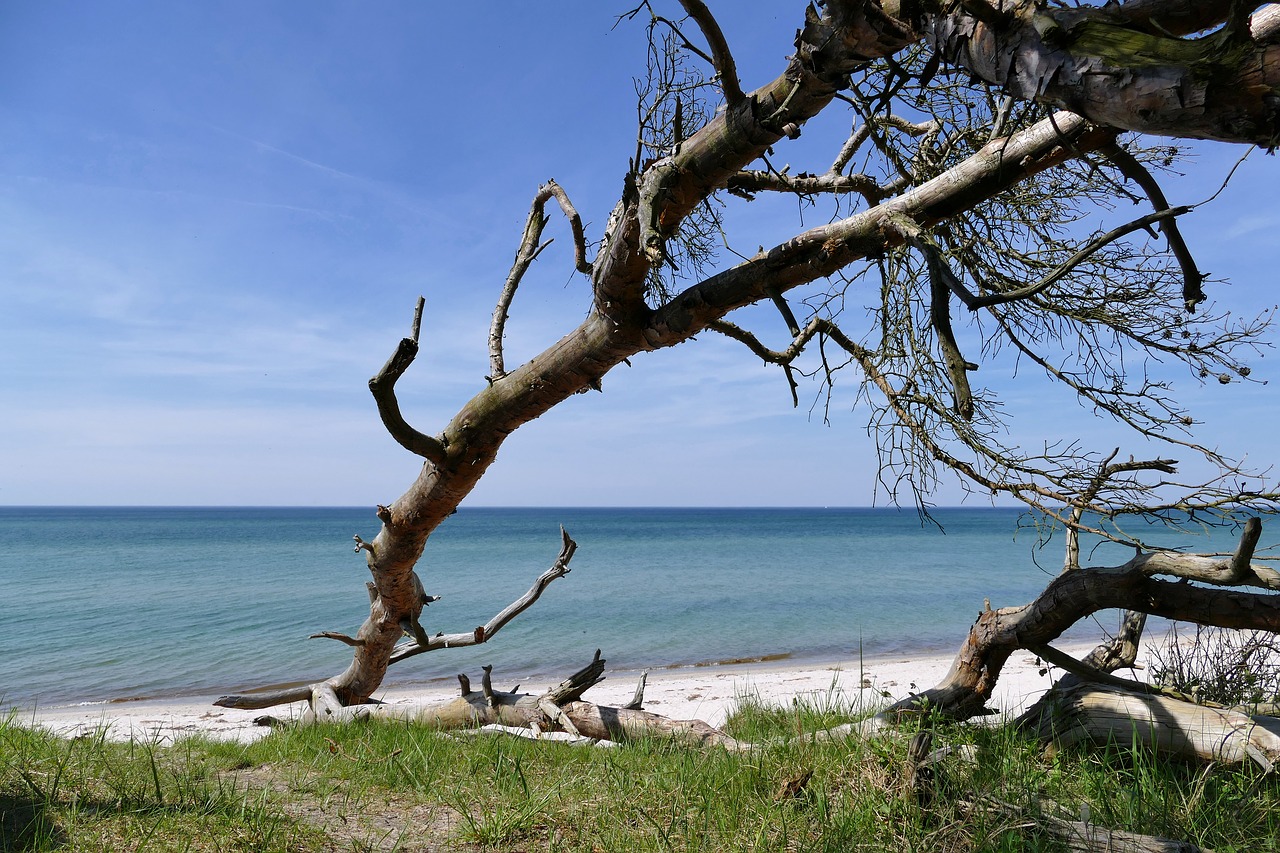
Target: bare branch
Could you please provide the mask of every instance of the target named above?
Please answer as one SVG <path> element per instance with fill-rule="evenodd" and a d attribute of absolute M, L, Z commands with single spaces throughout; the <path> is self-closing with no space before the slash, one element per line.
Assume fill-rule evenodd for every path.
<path fill-rule="evenodd" d="M 1251 561 L 1261 533 L 1261 520 L 1257 517 L 1250 517 L 1246 522 L 1242 533 L 1240 542 L 1234 555 L 1227 573 L 1228 582 L 1243 583 L 1252 572 Z"/>
<path fill-rule="evenodd" d="M 1081 494 L 1080 500 L 1071 510 L 1070 521 L 1066 526 L 1066 543 L 1064 569 L 1069 570 L 1079 568 L 1079 530 L 1078 525 L 1082 518 L 1086 507 L 1094 501 L 1099 491 L 1116 472 L 1110 468 L 1111 461 L 1120 453 L 1118 447 L 1101 463 L 1099 472 Z"/>
<path fill-rule="evenodd" d="M 719 76 L 727 104 L 734 105 L 745 97 L 738 78 L 736 66 L 726 40 L 718 23 L 702 0 L 680 0 L 681 4 L 689 15 L 698 25 L 707 41 L 710 48 L 714 66 Z"/>
<path fill-rule="evenodd" d="M 794 314 L 784 296 L 779 291 L 771 291 L 768 295 L 782 316 L 789 332 L 793 337 L 800 334 L 800 328 Z"/>
<path fill-rule="evenodd" d="M 425 304 L 425 298 L 420 296 L 416 303 L 415 308 L 411 337 L 414 342 L 419 342 L 422 318 Z"/>
<path fill-rule="evenodd" d="M 1235 554 L 1223 556 L 1185 554 L 1172 551 L 1159 551 L 1142 554 L 1130 561 L 1130 566 L 1141 571 L 1147 576 L 1164 575 L 1221 586 L 1247 586 L 1280 591 L 1280 572 L 1267 566 L 1252 564 L 1248 561 L 1261 529 L 1260 521 L 1254 517 L 1250 522 L 1257 522 L 1256 527 L 1246 526 L 1240 547 Z M 1268 628 L 1280 633 L 1280 623 Z M 1249 539 L 1252 531 L 1253 541 Z"/>
<path fill-rule="evenodd" d="M 859 174 L 847 176 L 832 172 L 822 175 L 815 175 L 803 172 L 793 176 L 774 171 L 748 170 L 739 172 L 728 179 L 726 188 L 729 192 L 739 195 L 748 195 L 754 192 L 767 191 L 786 192 L 802 195 L 830 194 L 837 195 L 855 193 L 864 197 L 870 205 L 878 204 L 888 196 L 889 192 L 870 176 Z"/>
<path fill-rule="evenodd" d="M 843 145 L 829 170 L 829 174 L 837 175 L 842 174 L 844 169 L 852 159 L 857 151 L 870 135 L 870 127 L 869 123 L 863 123 L 853 131 Z"/>
<path fill-rule="evenodd" d="M 306 701 L 312 697 L 311 685 L 302 685 L 275 691 L 266 691 L 243 694 L 236 694 L 219 697 L 213 704 L 216 706 L 244 710 L 257 710 L 295 702 Z"/>
<path fill-rule="evenodd" d="M 848 342 L 848 351 L 869 356 L 869 352 L 847 338 L 833 322 L 815 315 L 797 335 L 786 350 L 771 350 L 764 346 L 754 335 L 729 321 L 720 320 L 709 323 L 708 328 L 735 339 L 744 344 L 766 362 L 781 365 L 790 363 L 803 352 L 805 346 L 811 339 L 820 333 Z"/>
<path fill-rule="evenodd" d="M 733 309 L 763 299 L 771 288 L 784 291 L 833 273 L 864 257 L 901 243 L 905 238 L 891 227 L 893 219 L 908 218 L 924 228 L 953 213 L 962 198 L 987 197 L 1027 177 L 1057 165 L 1112 138 L 1113 131 L 1090 127 L 1083 119 L 1068 113 L 1056 113 L 1054 121 L 1043 120 L 1005 140 L 987 145 L 952 168 L 946 175 L 935 178 L 886 203 L 832 223 L 808 230 L 737 265 L 709 277 L 670 300 L 650 316 L 645 336 L 648 346 L 664 346 L 686 339 Z"/>
<path fill-rule="evenodd" d="M 414 360 L 419 349 L 418 338 L 424 301 L 420 296 L 414 311 L 413 337 L 402 339 L 396 350 L 377 374 L 368 381 L 369 388 L 375 400 L 383 424 L 393 438 L 404 448 L 437 465 L 443 464 L 446 458 L 445 448 L 441 442 L 418 431 L 408 424 L 401 413 L 395 391 L 395 384 Z"/>
<path fill-rule="evenodd" d="M 1164 222 L 1192 211 L 1192 206 L 1182 206 L 1174 208 L 1163 209 L 1138 218 L 1098 236 L 1047 275 L 1035 283 L 1010 291 L 982 295 L 974 294 L 953 274 L 948 281 L 951 289 L 970 311 L 976 311 L 982 308 L 1009 303 L 1030 298 L 1041 293 L 1060 280 L 1102 249 L 1133 232 L 1143 229 L 1156 222 Z"/>
<path fill-rule="evenodd" d="M 1191 700 L 1189 696 L 1175 690 L 1115 676 L 1063 652 L 1047 644 L 1030 644 L 1027 649 L 1048 663 L 1060 668 L 1084 681 L 1091 682 L 1147 695 L 1163 695 L 1182 700 Z"/>
<path fill-rule="evenodd" d="M 544 213 L 545 203 L 554 196 L 571 227 L 574 244 L 575 269 L 590 276 L 593 266 L 586 259 L 585 237 L 580 217 L 564 190 L 552 179 L 538 189 L 533 201 L 518 250 L 492 316 L 489 340 L 490 362 L 490 382 L 496 381 L 506 375 L 503 354 L 503 339 L 510 306 L 520 282 L 528 268 L 550 241 L 540 243 L 542 232 L 549 219 Z"/>
<path fill-rule="evenodd" d="M 395 663 L 422 653 L 441 649 L 481 644 L 492 638 L 499 630 L 514 618 L 535 603 L 549 584 L 570 572 L 569 564 L 577 547 L 562 526 L 562 549 L 554 564 L 538 578 L 525 594 L 502 610 L 484 625 L 469 633 L 437 634 L 429 638 L 426 644 L 417 641 L 397 647 L 390 656 L 390 663 Z"/>
<path fill-rule="evenodd" d="M 496 703 L 491 679 L 492 665 L 482 665 L 483 672 L 481 684 L 482 693 L 486 701 L 490 707 L 495 707 Z"/>
<path fill-rule="evenodd" d="M 648 670 L 643 670 L 640 675 L 632 699 L 624 705 L 619 707 L 629 710 L 643 710 L 644 693 L 647 680 Z"/>
<path fill-rule="evenodd" d="M 966 361 L 959 349 L 951 323 L 950 301 L 951 289 L 949 283 L 957 279 L 946 267 L 936 247 L 926 247 L 926 258 L 929 266 L 931 299 L 930 304 L 930 319 L 938 340 L 952 388 L 954 410 L 963 420 L 972 421 L 974 414 L 973 396 L 966 372 L 977 369 L 977 365 Z"/>
<path fill-rule="evenodd" d="M 326 631 L 310 635 L 309 639 L 325 638 L 339 641 L 351 647 L 357 647 L 363 645 L 364 641 L 349 636 L 338 632 L 330 632 Z"/>
<path fill-rule="evenodd" d="M 1176 223 L 1176 218 L 1170 217 L 1161 220 L 1161 229 L 1167 239 L 1169 246 L 1183 273 L 1183 298 L 1187 312 L 1194 312 L 1198 304 L 1206 299 L 1202 286 L 1205 277 L 1200 271 Z M 1134 157 L 1117 144 L 1113 144 L 1103 149 L 1103 153 L 1116 164 L 1122 174 L 1139 185 L 1147 195 L 1156 211 L 1165 211 L 1169 209 L 1168 201 L 1154 176 Z"/>
<path fill-rule="evenodd" d="M 1056 663 L 1069 673 L 1056 680 L 1052 690 L 1042 696 L 1017 718 L 1014 725 L 1020 729 L 1036 725 L 1044 713 L 1052 712 L 1054 696 L 1087 680 L 1093 672 L 1112 673 L 1119 669 L 1132 668 L 1136 662 L 1142 635 L 1148 615 L 1138 610 L 1124 610 L 1118 634 L 1095 648 L 1078 662 L 1089 669 L 1084 673 L 1075 671 L 1061 663 Z M 1051 657 L 1041 655 L 1047 662 L 1055 663 Z"/>

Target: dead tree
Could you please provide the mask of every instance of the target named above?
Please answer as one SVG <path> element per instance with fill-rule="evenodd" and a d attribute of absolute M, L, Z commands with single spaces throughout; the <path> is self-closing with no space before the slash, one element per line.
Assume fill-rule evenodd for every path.
<path fill-rule="evenodd" d="M 359 706 L 380 687 L 390 663 L 444 644 L 420 625 L 427 592 L 415 572 L 433 531 L 473 489 L 511 433 L 577 393 L 600 389 L 608 371 L 638 355 L 708 334 L 726 334 L 781 370 L 794 396 L 802 377 L 814 376 L 821 388 L 850 372 L 880 447 L 880 481 L 890 497 L 922 501 L 949 471 L 978 491 L 1018 499 L 1066 525 L 1134 543 L 1114 519 L 1134 511 L 1177 519 L 1271 504 L 1271 497 L 1232 460 L 1194 442 L 1167 377 L 1125 367 L 1147 353 L 1211 381 L 1249 381 L 1248 357 L 1266 319 L 1239 321 L 1216 312 L 1176 222 L 1204 200 L 1167 201 L 1154 175 L 1177 152 L 1153 137 L 1210 139 L 1273 148 L 1280 135 L 1280 12 L 1254 3 L 1141 0 L 1064 8 L 1024 0 L 962 3 L 835 0 L 796 10 L 796 48 L 774 81 L 744 89 L 731 46 L 702 0 L 681 0 L 686 18 L 643 4 L 622 17 L 648 23 L 650 69 L 639 85 L 639 131 L 620 197 L 595 243 L 589 242 L 567 189 L 550 181 L 536 193 L 510 273 L 499 292 L 489 335 L 490 374 L 442 431 L 427 434 L 405 422 L 395 388 L 419 350 L 421 317 L 369 385 L 391 437 L 423 462 L 405 494 L 376 511 L 383 527 L 371 541 L 356 539 L 371 572 L 369 616 L 353 638 L 326 632 L 354 648 L 351 666 L 322 685 L 258 696 L 225 697 L 220 704 L 251 708 L 323 695 L 325 706 Z M 981 362 L 1011 351 L 1067 394 L 1147 440 L 1208 460 L 1219 473 L 1202 482 L 1177 484 L 1171 459 L 1126 462 L 1074 444 L 1029 450 L 1007 444 L 999 402 L 981 384 Z M 590 298 L 580 325 L 523 364 L 507 364 L 503 334 L 520 285 L 545 246 L 544 228 L 560 213 L 569 221 L 574 269 L 590 279 Z M 1153 554 L 1112 569 L 1067 572 L 1052 588 L 1107 607 L 1153 600 L 1161 613 L 1222 623 L 1251 621 L 1272 606 L 1259 598 L 1247 619 L 1244 593 L 1178 587 L 1154 576 L 1177 565 Z M 738 252 L 720 238 L 727 207 L 778 193 L 813 208 L 816 222 L 772 246 Z M 972 639 L 993 651 L 977 669 L 964 664 L 935 696 L 963 712 L 978 707 L 999 668 L 1001 616 L 977 624 Z M 776 165 L 812 117 L 843 110 L 851 129 L 809 170 Z M 788 338 L 779 350 L 726 316 L 755 302 L 776 305 Z M 1151 211 L 1125 220 L 1108 211 L 1115 199 L 1147 202 Z M 1029 625 L 1057 620 L 1053 607 L 1037 605 L 1024 616 Z"/>

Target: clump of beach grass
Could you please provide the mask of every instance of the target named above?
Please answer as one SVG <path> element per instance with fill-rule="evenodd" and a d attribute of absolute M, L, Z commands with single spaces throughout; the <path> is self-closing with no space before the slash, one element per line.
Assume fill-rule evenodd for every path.
<path fill-rule="evenodd" d="M 111 743 L 105 729 L 66 740 L 42 731 L 21 726 L 12 715 L 0 723 L 0 849 L 30 851 L 59 850 L 155 850 L 194 851 L 233 849 L 280 851 L 304 849 L 321 840 L 317 834 L 286 819 L 272 803 L 270 792 L 240 784 L 224 773 L 243 759 L 210 751 L 210 744 L 195 737 L 170 745 L 141 741 Z"/>
<path fill-rule="evenodd" d="M 876 850 L 1007 851 L 1064 849 L 1058 837 L 1042 828 L 1049 819 L 1087 819 L 1098 825 L 1189 841 L 1220 850 L 1280 850 L 1280 782 L 1252 767 L 1203 767 L 1172 761 L 1126 744 L 1048 753 L 1007 726 L 955 726 L 924 717 L 888 737 L 819 739 L 811 733 L 848 720 L 851 710 L 818 695 L 778 708 L 746 695 L 725 724 L 732 735 L 762 745 L 742 754 L 645 740 L 609 748 L 529 741 L 499 734 L 465 736 L 392 722 L 282 729 L 253 744 L 219 743 L 196 737 L 173 743 L 112 743 L 100 734 L 68 741 L 22 727 L 12 718 L 0 724 L 0 850 L 560 850 L 569 851 Z M 909 742 L 920 727 L 930 730 L 934 748 L 957 748 L 935 765 L 926 803 L 904 787 Z"/>

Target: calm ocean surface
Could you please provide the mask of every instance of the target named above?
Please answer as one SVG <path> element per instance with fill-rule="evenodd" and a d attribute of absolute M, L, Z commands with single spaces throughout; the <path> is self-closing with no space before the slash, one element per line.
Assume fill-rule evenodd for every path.
<path fill-rule="evenodd" d="M 1034 555 L 1035 533 L 1017 530 L 1018 509 L 942 509 L 934 514 L 945 530 L 922 524 L 913 510 L 879 509 L 462 509 L 436 532 L 418 569 L 428 592 L 444 598 L 424 611 L 427 632 L 471 630 L 521 594 L 558 554 L 560 523 L 580 543 L 570 574 L 551 586 L 541 600 L 483 647 L 433 652 L 392 667 L 387 684 L 429 682 L 492 663 L 499 683 L 557 680 L 583 664 L 600 647 L 611 669 L 686 665 L 785 654 L 795 661 L 846 661 L 883 655 L 956 650 L 986 596 L 995 607 L 1029 602 L 1061 564 L 1061 539 Z M 351 550 L 353 533 L 371 540 L 380 526 L 370 509 L 341 508 L 0 508 L 0 536 L 9 545 L 0 558 L 0 705 L 61 704 L 141 697 L 201 696 L 335 675 L 349 663 L 349 650 L 337 642 L 306 638 L 322 629 L 354 634 L 367 613 L 365 560 Z M 1192 550 L 1232 550 L 1235 540 L 1228 534 L 1211 543 L 1197 538 Z M 1115 552 L 1093 556 L 1095 562 L 1122 563 L 1128 554 Z"/>

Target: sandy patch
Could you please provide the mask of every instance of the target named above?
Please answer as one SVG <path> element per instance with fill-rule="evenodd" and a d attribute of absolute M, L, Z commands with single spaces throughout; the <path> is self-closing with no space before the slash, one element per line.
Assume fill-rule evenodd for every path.
<path fill-rule="evenodd" d="M 951 664 L 951 655 L 810 664 L 763 663 L 656 670 L 649 674 L 645 697 L 645 709 L 676 719 L 701 719 L 720 726 L 739 697 L 756 696 L 767 704 L 786 706 L 795 698 L 858 707 L 874 707 L 932 686 L 942 678 Z M 168 700 L 39 707 L 14 710 L 18 722 L 45 728 L 64 736 L 74 737 L 105 729 L 110 739 L 167 742 L 198 732 L 219 739 L 247 742 L 265 735 L 270 729 L 254 724 L 255 718 L 268 713 L 282 719 L 296 718 L 303 711 L 302 703 L 260 711 L 231 710 L 212 706 L 213 696 L 200 696 Z M 1057 672 L 1048 673 L 1032 653 L 1018 652 L 1010 660 L 1000 677 L 992 704 L 1006 714 L 1015 715 L 1047 690 Z M 620 705 L 631 700 L 639 672 L 612 671 L 584 697 L 599 704 Z M 387 688 L 377 696 L 387 702 L 444 700 L 456 695 L 456 687 Z M 1063 648 L 1076 655 L 1084 655 L 1091 646 Z M 548 685 L 526 682 L 525 690 L 536 690 Z"/>

